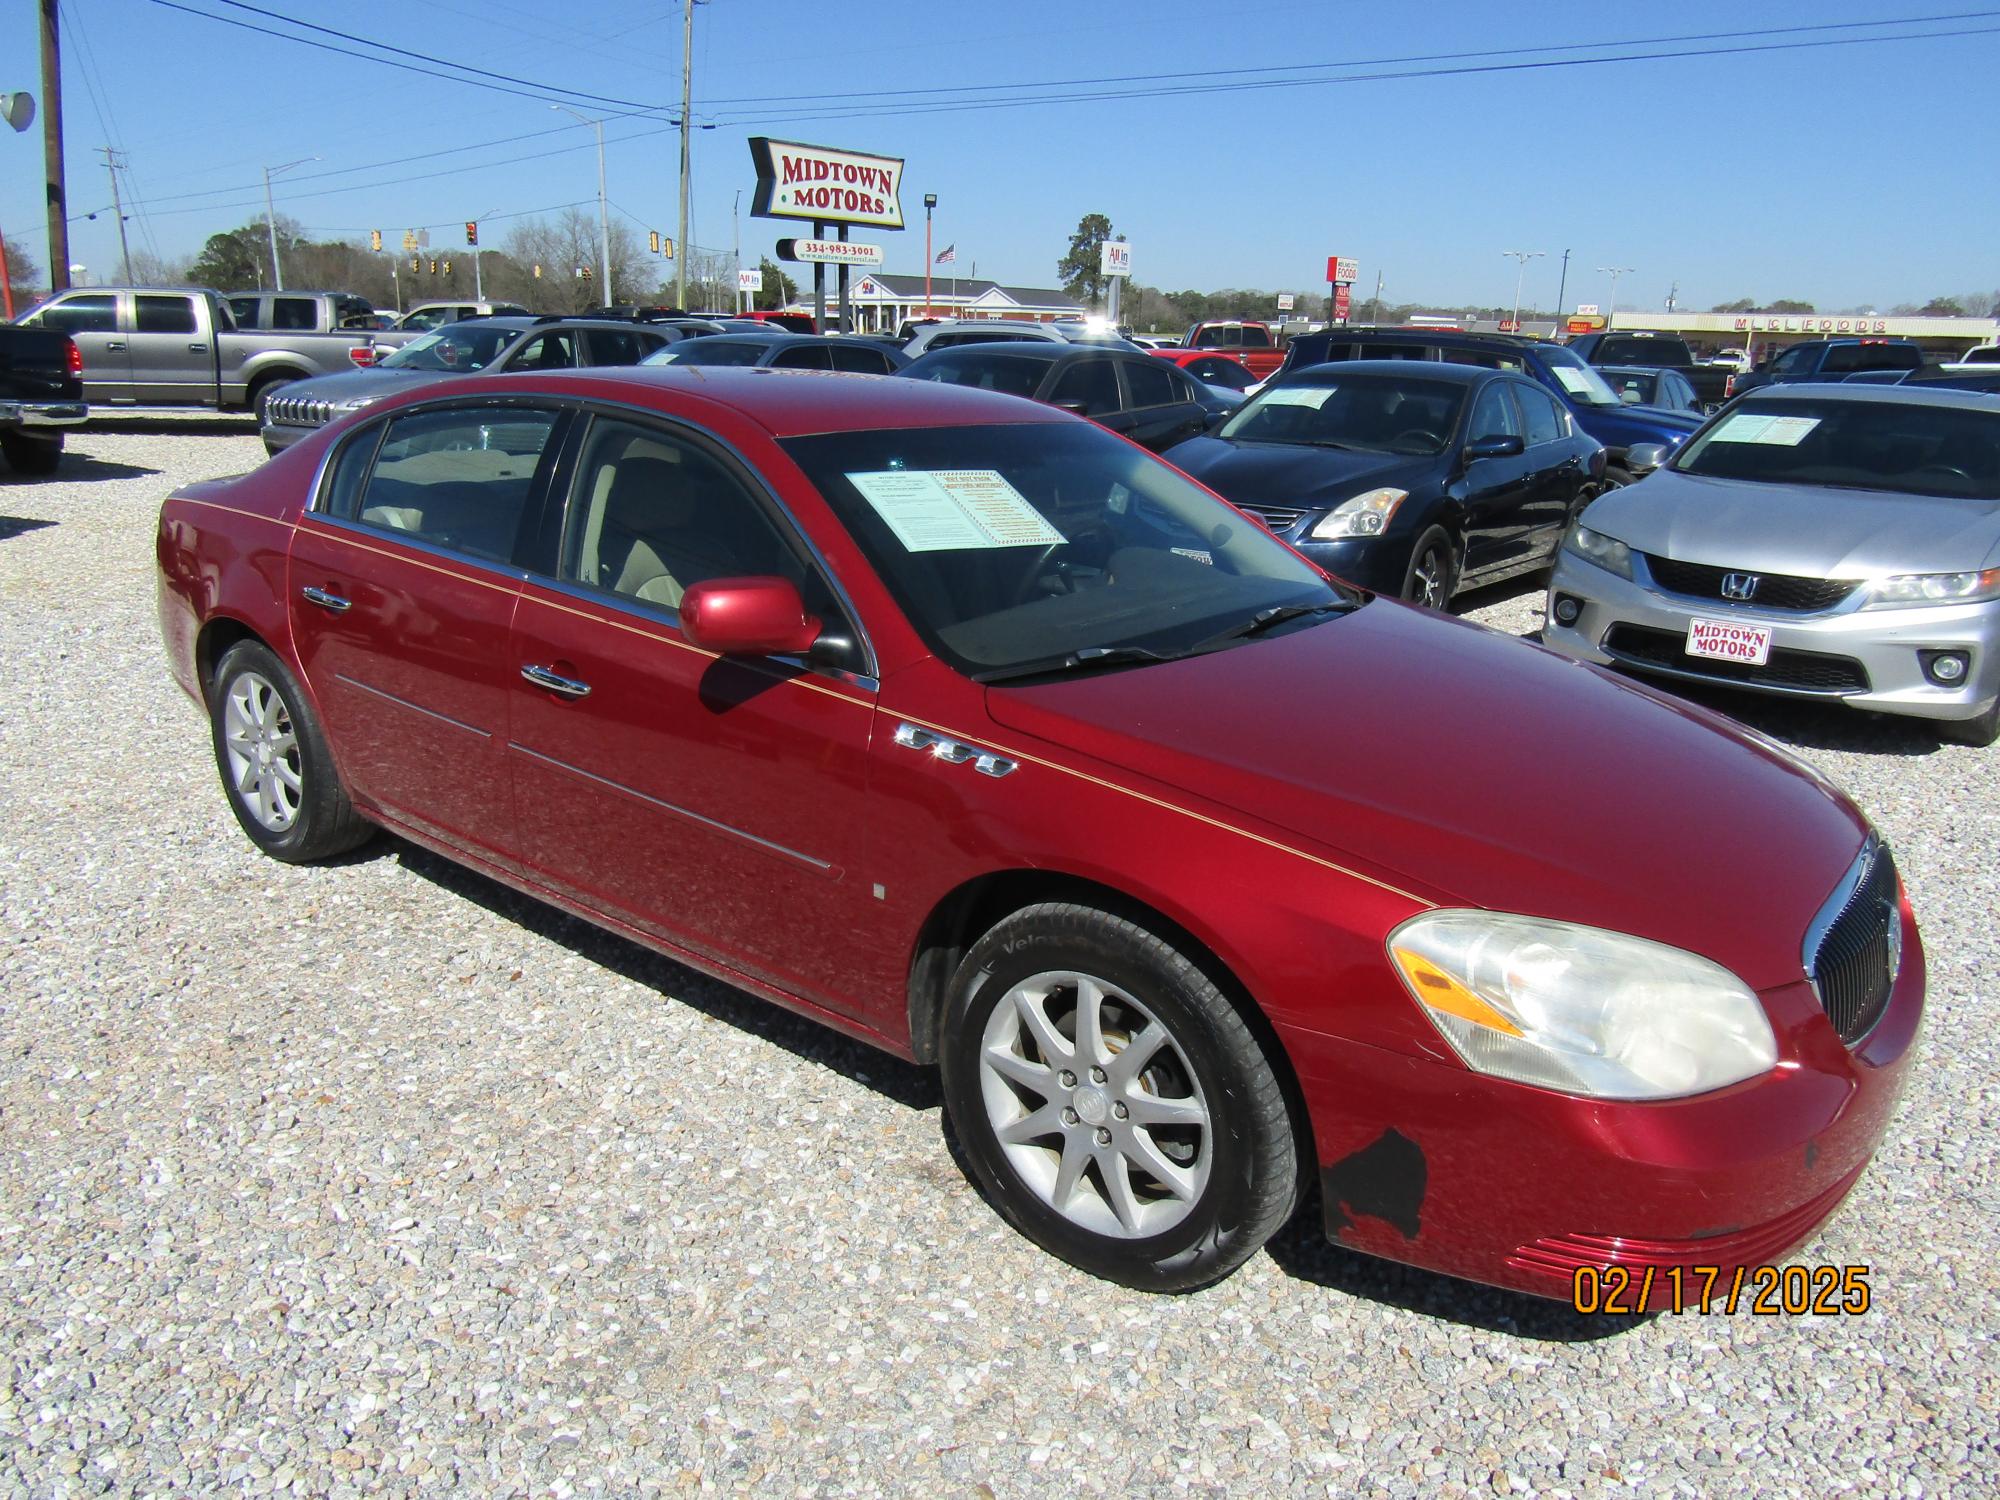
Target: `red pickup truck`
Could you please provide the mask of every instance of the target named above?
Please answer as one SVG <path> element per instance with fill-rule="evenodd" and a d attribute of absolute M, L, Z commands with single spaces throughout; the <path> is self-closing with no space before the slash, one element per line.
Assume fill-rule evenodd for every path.
<path fill-rule="evenodd" d="M 1276 373 L 1284 361 L 1284 353 L 1269 325 L 1260 322 L 1238 321 L 1209 321 L 1196 324 L 1188 330 L 1179 347 L 1183 349 L 1211 351 L 1226 354 L 1241 361 L 1260 382 Z"/>

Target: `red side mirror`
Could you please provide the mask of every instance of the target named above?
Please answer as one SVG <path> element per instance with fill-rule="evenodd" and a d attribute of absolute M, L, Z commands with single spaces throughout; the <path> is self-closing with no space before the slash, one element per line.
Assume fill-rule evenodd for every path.
<path fill-rule="evenodd" d="M 819 637 L 822 622 L 806 613 L 798 588 L 788 579 L 771 576 L 714 579 L 688 588 L 679 605 L 681 630 L 690 644 L 723 655 L 803 655 Z"/>

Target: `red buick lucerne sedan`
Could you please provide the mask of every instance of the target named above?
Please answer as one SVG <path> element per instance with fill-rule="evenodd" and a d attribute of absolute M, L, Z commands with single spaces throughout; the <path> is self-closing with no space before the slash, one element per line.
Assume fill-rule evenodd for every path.
<path fill-rule="evenodd" d="M 332 856 L 383 828 L 901 1057 L 939 1064 L 950 1115 L 990 1202 L 1039 1245 L 1102 1277 L 1161 1291 L 1213 1282 L 1257 1251 L 1316 1181 L 1337 1243 L 1463 1277 L 1565 1298 L 1579 1269 L 1761 1265 L 1785 1257 L 1837 1208 L 1884 1135 L 1921 1020 L 1925 968 L 1890 851 L 1842 794 L 1776 747 L 1704 711 L 1518 640 L 1340 585 L 1179 471 L 1086 421 L 1032 402 L 934 383 L 804 372 L 666 369 L 507 376 L 426 388 L 331 425 L 251 474 L 177 490 L 159 522 L 160 617 L 173 673 L 209 715 L 224 794 L 249 839 L 286 862 Z"/>

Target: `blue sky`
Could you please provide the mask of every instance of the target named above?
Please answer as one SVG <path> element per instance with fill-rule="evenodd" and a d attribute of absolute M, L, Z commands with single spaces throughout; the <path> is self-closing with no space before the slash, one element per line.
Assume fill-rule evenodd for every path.
<path fill-rule="evenodd" d="M 1550 252 L 1528 268 L 1528 301 L 1553 304 L 1562 250 L 1571 249 L 1568 301 L 1605 300 L 1600 266 L 1624 266 L 1619 305 L 1658 307 L 1676 281 L 1682 307 L 1799 296 L 1826 308 L 1905 302 L 2000 285 L 2000 206 L 1992 176 L 2000 125 L 1986 98 L 2000 72 L 2000 10 L 1924 25 L 1603 49 L 1607 52 L 1750 46 L 1906 31 L 1981 30 L 1949 38 L 1507 71 L 919 112 L 907 90 L 1183 73 L 1170 87 L 1271 80 L 1249 70 L 1945 15 L 1973 7 L 1942 3 L 1634 4 L 1351 3 L 1347 0 L 1155 0 L 1124 6 L 714 0 L 696 8 L 695 118 L 694 228 L 696 243 L 727 250 L 740 189 L 744 255 L 767 252 L 788 226 L 748 217 L 753 133 L 907 157 L 904 234 L 885 233 L 889 271 L 922 272 L 922 193 L 938 193 L 937 248 L 956 243 L 961 273 L 1046 285 L 1081 214 L 1101 210 L 1133 242 L 1136 279 L 1162 288 L 1317 290 L 1329 252 L 1357 258 L 1365 296 L 1381 271 L 1387 301 L 1511 301 L 1515 248 Z M 592 132 L 548 108 L 544 82 L 642 104 L 678 105 L 680 9 L 672 0 L 258 1 L 267 10 L 527 80 L 524 98 L 313 50 L 142 0 L 63 0 L 71 212 L 109 206 L 107 176 L 93 148 L 110 141 L 129 153 L 133 245 L 176 256 L 261 213 L 261 166 L 320 157 L 277 178 L 279 209 L 326 237 L 485 218 L 485 243 L 503 243 L 509 214 L 595 200 Z M 674 231 L 678 137 L 659 118 L 623 117 L 607 125 L 609 199 L 637 227 Z M 0 140 L 0 229 L 45 261 L 39 128 Z M 35 4 L 15 0 L 0 18 L 0 88 L 37 92 Z M 116 265 L 116 231 L 107 213 L 72 225 L 72 257 L 102 280 Z M 1371 73 L 1507 65 L 1519 54 L 1350 68 Z M 217 0 L 182 0 L 190 8 L 276 26 Z"/>

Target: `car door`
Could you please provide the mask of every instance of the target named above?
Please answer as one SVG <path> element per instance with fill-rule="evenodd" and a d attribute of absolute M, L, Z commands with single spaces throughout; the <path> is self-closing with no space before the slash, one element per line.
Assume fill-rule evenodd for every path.
<path fill-rule="evenodd" d="M 338 763 L 356 794 L 457 848 L 505 866 L 513 837 L 503 753 L 510 672 L 507 636 L 523 576 L 518 560 L 535 528 L 536 498 L 547 485 L 568 413 L 553 402 L 493 400 L 419 406 L 358 430 L 338 448 L 322 491 L 295 531 L 290 556 L 288 600 L 296 657 L 316 700 Z"/>
<path fill-rule="evenodd" d="M 133 398 L 129 341 L 120 324 L 118 294 L 104 292 L 69 293 L 46 304 L 32 321 L 35 325 L 67 334 L 77 345 L 82 363 L 86 397 L 90 402 L 129 401 Z"/>
<path fill-rule="evenodd" d="M 1588 476 L 1569 414 L 1545 389 L 1525 381 L 1508 383 L 1522 412 L 1526 434 L 1527 488 L 1519 514 L 1522 525 L 1523 556 L 1531 560 L 1552 556 Z"/>
<path fill-rule="evenodd" d="M 866 966 L 875 916 L 860 872 L 867 756 L 875 706 L 872 680 L 787 659 L 718 659 L 688 643 L 680 630 L 678 605 L 688 586 L 721 576 L 789 576 L 828 630 L 857 638 L 826 574 L 752 473 L 703 432 L 678 424 L 599 412 L 578 436 L 559 556 L 552 575 L 527 580 L 508 650 L 508 765 L 518 810 L 520 855 L 529 874 L 579 902 L 821 1004 L 843 1009 L 825 980 Z"/>
<path fill-rule="evenodd" d="M 1132 414 L 1123 409 L 1123 396 L 1113 360 L 1105 355 L 1090 355 L 1054 364 L 1038 398 L 1094 420 L 1115 432 L 1128 433 L 1134 424 Z"/>
<path fill-rule="evenodd" d="M 1489 380 L 1475 395 L 1464 429 L 1467 444 L 1483 438 L 1519 437 L 1524 447 L 1522 453 L 1472 460 L 1465 465 L 1462 581 L 1507 570 L 1524 558 L 1526 524 L 1522 514 L 1532 491 L 1532 460 L 1527 449 L 1527 428 L 1516 398 L 1524 387 L 1508 379 Z"/>
<path fill-rule="evenodd" d="M 1207 414 L 1197 401 L 1190 377 L 1151 356 L 1132 356 L 1115 361 L 1124 386 L 1124 401 L 1130 422 L 1124 434 L 1153 452 L 1159 452 L 1204 430 Z"/>
<path fill-rule="evenodd" d="M 214 340 L 204 327 L 193 296 L 185 294 L 141 292 L 133 294 L 129 341 L 134 394 L 138 401 L 171 404 L 212 404 L 215 398 L 215 365 Z"/>

